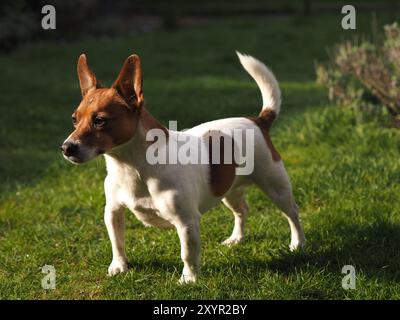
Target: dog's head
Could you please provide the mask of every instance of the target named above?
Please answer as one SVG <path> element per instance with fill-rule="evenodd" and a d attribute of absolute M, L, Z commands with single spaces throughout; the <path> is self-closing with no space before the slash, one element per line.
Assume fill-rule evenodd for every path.
<path fill-rule="evenodd" d="M 105 88 L 100 86 L 94 74 L 88 66 L 86 57 L 83 53 L 78 59 L 77 69 L 82 96 L 82 100 L 77 108 L 72 115 L 72 121 L 75 129 L 64 142 L 61 147 L 64 157 L 73 163 L 78 164 L 88 161 L 130 140 L 135 134 L 137 128 L 140 110 L 143 104 L 144 100 L 142 89 L 142 75 L 139 56 L 133 54 L 127 58 L 116 80 L 111 88 Z"/>

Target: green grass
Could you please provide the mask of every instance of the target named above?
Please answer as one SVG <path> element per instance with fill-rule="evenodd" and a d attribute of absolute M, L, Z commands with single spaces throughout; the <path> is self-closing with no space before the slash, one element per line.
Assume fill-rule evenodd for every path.
<path fill-rule="evenodd" d="M 283 18 L 213 21 L 206 25 L 186 27 L 171 33 L 159 31 L 114 39 L 88 39 L 68 44 L 38 44 L 27 46 L 9 55 L 0 56 L 1 78 L 0 109 L 0 299 L 109 299 L 249 299 L 400 299 L 400 293 L 400 193 L 399 132 L 384 126 L 384 113 L 376 119 L 363 118 L 351 110 L 334 107 L 327 102 L 325 90 L 314 83 L 314 59 L 325 59 L 327 46 L 355 33 L 340 30 L 340 16 L 323 16 L 305 20 Z M 129 273 L 110 278 L 105 275 L 111 259 L 111 250 L 103 220 L 104 199 L 102 186 L 105 170 L 102 158 L 76 168 L 62 159 L 58 147 L 71 130 L 70 115 L 80 99 L 75 63 L 79 54 L 86 51 L 91 66 L 104 84 L 111 85 L 125 57 L 134 51 L 141 55 L 144 72 L 144 88 L 149 110 L 161 121 L 178 120 L 180 129 L 221 117 L 256 115 L 259 111 L 261 98 L 256 86 L 239 64 L 234 54 L 235 49 L 255 55 L 271 66 L 280 81 L 283 93 L 282 113 L 272 131 L 273 141 L 285 161 L 299 205 L 308 243 L 304 252 L 292 253 L 288 251 L 289 229 L 286 221 L 272 203 L 255 188 L 251 188 L 247 196 L 251 211 L 246 228 L 246 242 L 240 247 L 226 248 L 219 243 L 229 236 L 233 225 L 232 213 L 220 206 L 208 212 L 202 220 L 202 275 L 197 285 L 177 286 L 182 266 L 179 256 L 179 242 L 175 232 L 143 227 L 131 214 L 127 213 L 127 254 L 133 266 Z M 341 286 L 341 268 L 347 264 L 355 265 L 357 277 L 356 290 L 345 291 Z M 57 286 L 55 290 L 43 290 L 41 267 L 46 264 L 54 265 L 57 271 Z M 358 15 L 358 31 L 370 31 L 369 15 Z M 378 16 L 380 24 L 387 18 Z"/>

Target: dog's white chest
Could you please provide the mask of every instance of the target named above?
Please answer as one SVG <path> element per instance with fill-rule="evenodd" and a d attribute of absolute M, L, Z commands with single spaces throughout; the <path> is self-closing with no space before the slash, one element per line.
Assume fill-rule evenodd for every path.
<path fill-rule="evenodd" d="M 129 192 L 129 189 L 120 189 L 121 200 L 122 204 L 127 207 L 130 211 L 134 213 L 137 218 L 146 226 L 153 226 L 163 228 L 168 228 L 173 226 L 167 221 L 159 216 L 159 210 L 155 207 L 150 195 L 146 195 L 142 193 L 138 194 L 133 193 Z"/>
<path fill-rule="evenodd" d="M 105 189 L 107 200 L 107 202 L 111 202 L 118 206 L 123 206 L 129 209 L 145 226 L 153 226 L 163 228 L 173 227 L 168 221 L 160 217 L 159 211 L 155 206 L 146 186 L 137 172 L 137 171 L 127 166 L 117 165 L 115 162 L 108 160 L 107 165 L 108 175 L 105 181 Z"/>

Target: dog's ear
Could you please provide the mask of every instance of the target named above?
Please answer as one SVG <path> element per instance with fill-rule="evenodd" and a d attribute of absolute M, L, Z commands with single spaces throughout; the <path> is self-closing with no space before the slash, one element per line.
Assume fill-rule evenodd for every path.
<path fill-rule="evenodd" d="M 141 107 L 144 101 L 144 98 L 142 90 L 142 73 L 139 56 L 135 55 L 130 55 L 126 60 L 120 72 L 118 77 L 113 86 L 123 98 L 130 107 Z"/>
<path fill-rule="evenodd" d="M 81 54 L 78 60 L 77 66 L 77 70 L 82 96 L 83 98 L 89 90 L 93 88 L 97 88 L 98 86 L 98 82 L 95 75 L 94 74 L 90 69 L 88 66 L 86 56 L 85 54 Z"/>

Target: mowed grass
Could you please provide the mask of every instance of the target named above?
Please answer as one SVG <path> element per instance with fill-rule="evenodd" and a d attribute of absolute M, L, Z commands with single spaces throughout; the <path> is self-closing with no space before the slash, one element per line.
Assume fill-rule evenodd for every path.
<path fill-rule="evenodd" d="M 374 118 L 328 104 L 325 90 L 314 83 L 314 59 L 325 59 L 327 46 L 356 34 L 352 31 L 342 31 L 339 14 L 306 19 L 282 18 L 212 21 L 206 25 L 185 27 L 170 33 L 158 31 L 113 39 L 88 39 L 68 44 L 38 44 L 24 47 L 8 56 L 0 56 L 2 75 L 0 79 L 0 182 L 0 299 L 338 299 L 400 299 L 400 195 L 399 131 L 385 126 L 385 113 Z M 205 121 L 223 117 L 256 115 L 260 111 L 261 97 L 255 84 L 241 67 L 234 53 L 235 49 L 254 55 L 267 63 L 277 75 L 283 92 L 282 113 L 273 127 L 272 138 L 283 158 L 292 181 L 307 239 L 307 249 L 297 253 L 288 252 L 289 226 L 277 208 L 257 188 L 250 188 L 247 197 L 251 210 L 246 229 L 246 243 L 234 248 L 226 248 L 219 243 L 230 235 L 233 225 L 232 214 L 221 205 L 205 214 L 202 220 L 202 260 L 200 281 L 194 285 L 180 287 L 177 283 L 182 267 L 178 237 L 175 231 L 144 227 L 127 211 L 126 236 L 127 254 L 132 264 L 130 272 L 110 278 L 105 275 L 111 259 L 111 249 L 103 219 L 104 196 L 102 187 L 105 170 L 102 158 L 77 168 L 62 159 L 58 146 L 72 130 L 70 116 L 80 99 L 75 63 L 80 52 L 86 52 L 91 66 L 103 83 L 109 85 L 113 82 L 124 59 L 133 52 L 141 54 L 144 73 L 144 88 L 148 109 L 163 122 L 177 119 L 180 130 Z M 346 291 L 341 287 L 343 265 L 354 265 L 357 278 L 356 289 Z M 56 290 L 43 290 L 41 267 L 47 264 L 56 267 Z M 359 14 L 358 32 L 369 32 L 371 16 Z M 387 22 L 391 15 L 378 16 L 378 23 Z"/>

